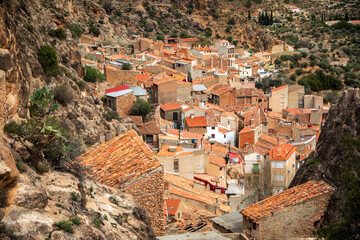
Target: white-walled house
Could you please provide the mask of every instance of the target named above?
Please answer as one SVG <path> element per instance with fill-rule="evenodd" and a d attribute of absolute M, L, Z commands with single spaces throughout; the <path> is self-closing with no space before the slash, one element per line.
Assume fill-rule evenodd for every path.
<path fill-rule="evenodd" d="M 245 168 L 245 174 L 250 174 L 259 173 L 263 170 L 264 166 L 264 161 L 265 157 L 259 153 L 255 152 L 252 152 L 252 153 L 245 155 L 244 154 Z"/>
<path fill-rule="evenodd" d="M 225 144 L 229 143 L 234 146 L 235 144 L 235 134 L 236 130 L 231 128 L 229 123 L 228 126 L 225 126 L 219 123 L 215 126 L 208 126 L 207 129 L 207 139 L 211 142 L 217 142 Z"/>

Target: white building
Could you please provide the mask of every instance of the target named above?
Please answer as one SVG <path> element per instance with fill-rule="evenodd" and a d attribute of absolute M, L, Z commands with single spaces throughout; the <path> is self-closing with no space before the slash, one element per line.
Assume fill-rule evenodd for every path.
<path fill-rule="evenodd" d="M 207 140 L 208 138 L 210 142 L 217 142 L 225 144 L 229 143 L 234 146 L 235 144 L 235 129 L 230 128 L 230 124 L 227 125 L 229 126 L 225 126 L 219 123 L 218 122 L 217 126 L 208 126 L 207 129 Z"/>

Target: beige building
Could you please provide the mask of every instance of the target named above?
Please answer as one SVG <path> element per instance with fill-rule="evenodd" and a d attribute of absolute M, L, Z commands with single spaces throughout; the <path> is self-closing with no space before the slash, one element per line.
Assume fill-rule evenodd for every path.
<path fill-rule="evenodd" d="M 304 106 L 304 100 L 305 90 L 304 86 L 300 85 L 290 85 L 288 88 L 288 108 L 303 108 Z"/>
<path fill-rule="evenodd" d="M 275 194 L 284 191 L 289 185 L 295 174 L 296 169 L 295 166 L 296 157 L 295 154 L 295 150 L 296 148 L 292 145 L 286 143 L 278 146 L 274 146 L 269 152 L 270 168 L 271 181 L 272 189 L 272 193 Z"/>
<path fill-rule="evenodd" d="M 323 98 L 322 96 L 312 95 L 306 95 L 304 98 L 304 108 L 322 108 L 323 106 Z"/>
<path fill-rule="evenodd" d="M 171 173 L 175 173 L 185 178 L 193 180 L 194 173 L 205 173 L 206 168 L 209 164 L 209 155 L 204 152 L 204 150 L 197 149 L 185 148 L 178 146 L 170 146 L 164 145 L 160 151 L 157 156 L 159 160 L 164 165 L 164 171 Z"/>
<path fill-rule="evenodd" d="M 269 99 L 269 108 L 272 109 L 273 112 L 282 113 L 282 109 L 287 108 L 288 104 L 288 85 L 284 85 L 274 89 L 272 89 L 270 98 Z"/>

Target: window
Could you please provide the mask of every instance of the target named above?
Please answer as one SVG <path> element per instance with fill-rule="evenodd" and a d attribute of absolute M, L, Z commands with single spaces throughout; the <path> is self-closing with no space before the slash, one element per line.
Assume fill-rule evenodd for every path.
<path fill-rule="evenodd" d="M 211 134 L 211 138 L 215 138 L 215 134 Z"/>
<path fill-rule="evenodd" d="M 174 172 L 177 173 L 179 172 L 179 160 L 178 159 L 174 159 L 174 163 L 173 161 L 174 167 Z"/>
<path fill-rule="evenodd" d="M 284 94 L 281 94 L 280 97 L 283 98 L 284 98 Z"/>
<path fill-rule="evenodd" d="M 256 159 L 259 160 L 260 160 L 260 155 L 258 155 L 260 154 L 256 155 Z"/>
<path fill-rule="evenodd" d="M 211 127 L 212 130 L 215 130 L 215 127 Z"/>
<path fill-rule="evenodd" d="M 108 99 L 107 98 L 108 103 L 108 107 L 112 108 L 112 100 Z"/>
<path fill-rule="evenodd" d="M 272 168 L 284 168 L 284 162 L 276 161 L 272 161 Z"/>
<path fill-rule="evenodd" d="M 178 213 L 178 218 L 180 218 L 180 213 Z"/>
<path fill-rule="evenodd" d="M 279 174 L 275 174 L 273 175 L 272 176 L 272 180 L 275 181 L 284 181 L 284 175 Z"/>
<path fill-rule="evenodd" d="M 258 173 L 259 171 L 259 165 L 257 164 L 253 164 L 253 173 Z"/>
<path fill-rule="evenodd" d="M 280 106 L 284 106 L 284 103 L 282 102 L 280 102 Z"/>
<path fill-rule="evenodd" d="M 173 120 L 176 121 L 178 120 L 178 114 L 179 113 L 175 112 L 173 114 Z"/>
<path fill-rule="evenodd" d="M 224 134 L 224 138 L 226 138 L 226 134 Z"/>

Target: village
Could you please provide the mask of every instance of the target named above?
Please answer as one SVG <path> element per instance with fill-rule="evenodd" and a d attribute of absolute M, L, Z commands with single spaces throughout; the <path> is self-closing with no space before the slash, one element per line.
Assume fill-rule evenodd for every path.
<path fill-rule="evenodd" d="M 118 118 L 130 118 L 137 127 L 93 148 L 78 158 L 79 163 L 92 170 L 92 178 L 111 187 L 118 187 L 131 194 L 135 199 L 150 215 L 152 225 L 159 239 L 204 239 L 261 239 L 272 239 L 282 236 L 301 237 L 311 233 L 321 218 L 333 189 L 322 182 L 311 182 L 286 190 L 303 161 L 314 149 L 331 104 L 324 104 L 323 97 L 315 94 L 305 94 L 304 86 L 295 84 L 291 85 L 273 86 L 268 94 L 254 86 L 259 80 L 276 78 L 278 71 L 270 66 L 283 55 L 301 53 L 284 44 L 274 46 L 271 52 L 252 52 L 236 47 L 226 40 L 219 40 L 207 46 L 197 38 L 168 38 L 163 42 L 134 36 L 133 44 L 127 47 L 98 45 L 93 38 L 84 35 L 80 39 L 79 47 L 84 65 L 104 74 L 106 80 L 102 83 L 89 83 L 94 98 L 111 112 L 116 112 Z M 282 211 L 292 205 L 307 200 L 309 220 L 293 227 L 288 233 L 280 231 L 276 232 L 270 230 L 295 217 L 289 215 L 289 219 L 275 223 L 277 218 L 287 218 Z M 132 114 L 134 105 L 141 101 L 152 106 L 151 113 L 142 116 Z M 265 219 L 261 230 L 258 223 L 271 212 L 280 212 L 274 217 Z M 307 191 L 306 198 L 300 194 Z"/>

